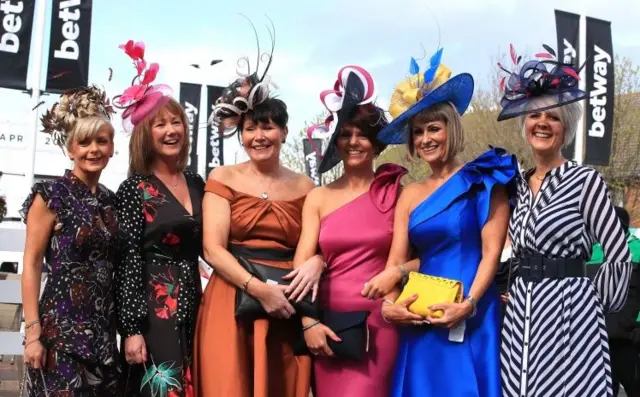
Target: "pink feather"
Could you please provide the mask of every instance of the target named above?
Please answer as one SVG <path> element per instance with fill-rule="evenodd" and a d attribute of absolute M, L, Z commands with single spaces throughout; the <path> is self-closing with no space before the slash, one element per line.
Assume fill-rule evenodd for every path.
<path fill-rule="evenodd" d="M 516 65 L 517 63 L 517 56 L 514 45 L 512 44 L 510 44 L 510 54 L 513 64 Z"/>
<path fill-rule="evenodd" d="M 563 67 L 562 70 L 563 71 L 567 74 L 573 77 L 577 80 L 580 80 L 580 77 L 572 68 L 568 67 Z"/>
<path fill-rule="evenodd" d="M 505 85 L 506 77 L 503 76 L 500 81 L 500 88 L 501 92 L 504 92 L 505 90 Z"/>
<path fill-rule="evenodd" d="M 551 54 L 544 52 L 542 53 L 537 53 L 535 56 L 539 58 L 553 59 L 553 56 Z"/>

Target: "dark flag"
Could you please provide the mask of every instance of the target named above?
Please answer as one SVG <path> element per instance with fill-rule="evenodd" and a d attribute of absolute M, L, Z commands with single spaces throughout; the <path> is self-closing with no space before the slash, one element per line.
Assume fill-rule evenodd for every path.
<path fill-rule="evenodd" d="M 88 79 L 92 10 L 92 0 L 52 0 L 52 8 L 48 67 L 46 81 L 46 91 L 52 93 L 60 93 L 69 89 L 88 85 Z"/>
<path fill-rule="evenodd" d="M 180 83 L 180 103 L 185 111 L 187 117 L 190 143 L 190 150 L 188 163 L 188 167 L 193 173 L 198 173 L 198 159 L 197 152 L 199 117 L 199 109 L 201 97 L 201 85 L 188 83 Z"/>
<path fill-rule="evenodd" d="M 609 163 L 613 131 L 614 111 L 614 60 L 610 22 L 588 17 L 586 21 L 587 30 L 586 35 L 587 55 L 586 74 L 586 89 L 589 94 L 588 103 L 585 109 L 586 135 L 585 164 L 605 166 Z"/>
<path fill-rule="evenodd" d="M 205 178 L 207 178 L 210 172 L 215 168 L 224 164 L 223 153 L 223 142 L 224 140 L 222 135 L 221 126 L 215 125 L 207 124 L 206 135 L 206 145 L 207 149 L 206 154 L 206 173 Z M 207 121 L 211 116 L 216 100 L 221 96 L 222 92 L 225 87 L 215 86 L 207 86 Z"/>
<path fill-rule="evenodd" d="M 313 180 L 316 186 L 320 186 L 322 183 L 321 176 L 318 170 L 320 162 L 317 151 L 321 151 L 322 145 L 322 140 L 315 138 L 311 140 L 307 138 L 303 138 L 303 149 L 305 164 L 306 172 L 309 177 Z"/>
<path fill-rule="evenodd" d="M 0 2 L 0 87 L 22 90 L 26 89 L 27 72 L 28 68 L 34 12 L 35 1 L 24 0 L 20 1 L 4 1 Z"/>

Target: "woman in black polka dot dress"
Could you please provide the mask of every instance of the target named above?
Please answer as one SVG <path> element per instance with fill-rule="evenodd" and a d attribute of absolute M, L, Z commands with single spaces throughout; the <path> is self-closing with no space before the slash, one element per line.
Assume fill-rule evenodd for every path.
<path fill-rule="evenodd" d="M 133 126 L 130 142 L 130 177 L 122 183 L 117 192 L 117 202 L 121 241 L 121 262 L 117 271 L 116 300 L 120 333 L 124 342 L 122 352 L 125 358 L 126 396 L 149 396 L 168 397 L 191 396 L 190 373 L 193 334 L 197 307 L 201 293 L 198 258 L 202 250 L 202 227 L 201 204 L 204 192 L 204 180 L 186 169 L 189 153 L 188 123 L 183 108 L 166 93 L 154 96 L 159 92 L 149 87 L 150 95 L 130 105 L 124 113 Z"/>

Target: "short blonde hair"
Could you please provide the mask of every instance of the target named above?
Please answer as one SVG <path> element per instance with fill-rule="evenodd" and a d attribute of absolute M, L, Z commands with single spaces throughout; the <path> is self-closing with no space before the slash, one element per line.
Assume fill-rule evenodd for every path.
<path fill-rule="evenodd" d="M 574 140 L 578 127 L 579 120 L 582 116 L 583 109 L 579 100 L 568 104 L 543 110 L 557 117 L 560 121 L 564 128 L 563 147 L 569 146 Z M 542 109 L 554 106 L 558 101 L 552 97 L 540 97 L 533 100 L 528 104 L 527 109 Z M 526 139 L 525 121 L 528 113 L 518 116 L 518 124 L 523 138 Z M 528 112 L 532 113 L 533 111 Z"/>
<path fill-rule="evenodd" d="M 465 142 L 465 135 L 461 119 L 461 117 L 454 106 L 449 102 L 440 102 L 429 107 L 423 110 L 410 119 L 408 123 L 408 138 L 407 143 L 409 152 L 412 157 L 415 153 L 415 149 L 413 141 L 413 127 L 418 124 L 423 124 L 435 121 L 439 121 L 445 124 L 447 132 L 447 145 L 445 155 L 445 160 L 456 156 L 464 150 Z"/>
<path fill-rule="evenodd" d="M 184 128 L 185 136 L 178 157 L 177 167 L 179 171 L 183 171 L 186 167 L 190 150 L 189 126 L 185 112 L 181 105 L 171 97 L 168 102 L 158 109 L 158 111 L 150 113 L 139 124 L 134 127 L 129 144 L 129 176 L 134 174 L 149 175 L 152 173 L 151 166 L 153 162 L 155 154 L 153 150 L 154 145 L 151 131 L 153 122 L 157 116 L 167 112 L 179 116 Z"/>
<path fill-rule="evenodd" d="M 81 142 L 87 139 L 93 139 L 101 128 L 105 125 L 109 127 L 109 135 L 111 140 L 113 141 L 115 133 L 114 129 L 110 121 L 105 117 L 95 115 L 93 116 L 78 118 L 74 121 L 73 127 L 67 133 L 67 137 L 65 141 L 65 147 L 68 153 L 69 152 L 74 142 Z"/>

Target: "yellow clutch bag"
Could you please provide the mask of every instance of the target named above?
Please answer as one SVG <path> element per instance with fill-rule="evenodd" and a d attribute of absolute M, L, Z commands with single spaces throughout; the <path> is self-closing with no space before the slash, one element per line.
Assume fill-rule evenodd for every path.
<path fill-rule="evenodd" d="M 442 310 L 438 310 L 432 313 L 428 308 L 433 305 L 443 303 L 458 303 L 462 302 L 463 294 L 463 286 L 461 282 L 456 280 L 432 276 L 410 271 L 408 281 L 401 294 L 396 301 L 397 303 L 407 299 L 417 293 L 418 299 L 412 304 L 408 308 L 411 312 L 425 317 L 428 315 L 438 318 L 443 316 L 444 312 Z"/>

